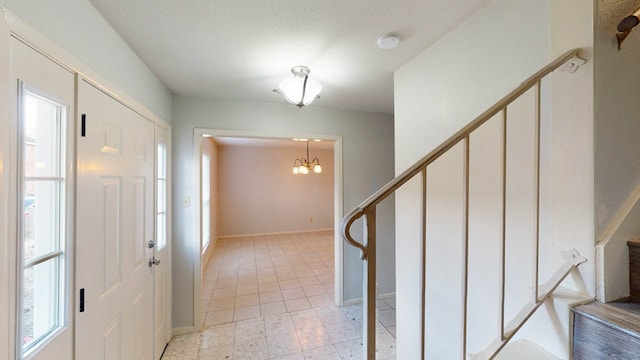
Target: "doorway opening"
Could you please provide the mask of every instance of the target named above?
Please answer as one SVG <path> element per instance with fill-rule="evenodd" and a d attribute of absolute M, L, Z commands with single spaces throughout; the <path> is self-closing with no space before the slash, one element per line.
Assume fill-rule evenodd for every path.
<path fill-rule="evenodd" d="M 293 292 L 294 285 L 305 286 L 308 293 L 323 285 L 327 291 L 313 298 L 318 301 L 327 299 L 339 306 L 343 305 L 343 284 L 342 241 L 336 228 L 342 216 L 342 140 L 340 136 L 317 135 L 296 133 L 291 135 L 256 133 L 196 128 L 194 132 L 194 158 L 200 165 L 196 167 L 195 198 L 199 200 L 196 217 L 197 248 L 199 255 L 194 263 L 195 282 L 194 311 L 197 326 L 203 326 L 207 316 L 214 312 L 209 303 L 213 291 L 211 277 L 221 278 L 218 268 L 215 275 L 204 270 L 217 246 L 219 253 L 223 247 L 239 261 L 247 261 L 247 257 L 242 258 L 242 251 L 256 251 L 248 256 L 254 256 L 253 276 L 264 276 L 260 284 L 239 284 L 242 275 L 251 276 L 252 268 L 235 267 L 236 274 L 228 274 L 226 290 L 217 292 L 217 297 L 228 295 L 227 303 L 218 301 L 215 306 L 217 319 L 208 321 L 210 325 L 245 317 L 249 314 L 234 314 L 233 309 L 221 309 L 230 307 L 231 289 L 236 291 L 235 301 L 239 307 L 245 299 L 248 305 L 242 311 L 260 314 L 260 308 L 266 314 L 281 311 L 288 291 Z M 325 280 L 324 283 L 312 284 L 313 279 L 302 279 L 294 284 L 290 274 L 285 274 L 287 269 L 274 266 L 274 282 L 264 283 L 269 274 L 255 272 L 259 266 L 260 249 L 270 244 L 275 247 L 297 247 L 302 251 L 313 249 L 324 252 L 320 255 L 330 267 L 305 268 L 305 264 L 299 263 L 301 271 L 315 271 L 313 278 Z M 322 174 L 293 175 L 294 160 L 302 157 L 318 158 L 322 166 Z M 212 190 L 202 189 L 203 171 L 208 167 L 211 174 L 208 178 Z M 203 246 L 203 231 L 208 223 L 211 228 L 209 246 Z M 209 192 L 210 214 L 202 206 L 203 196 Z M 264 293 L 254 294 L 249 286 L 265 285 Z M 264 304 L 264 296 L 284 297 L 280 301 Z M 310 155 L 306 154 L 305 142 L 294 142 L 293 139 L 309 139 Z M 291 289 L 275 289 L 272 293 L 266 287 L 275 283 Z M 210 164 L 203 164 L 202 158 L 210 158 Z M 287 303 L 292 308 L 301 301 Z M 293 262 L 303 262 L 301 257 Z M 271 252 L 278 256 L 278 249 Z M 321 260 L 308 260 L 315 263 Z M 332 276 L 330 284 L 327 277 Z M 280 276 L 275 272 L 281 270 Z"/>

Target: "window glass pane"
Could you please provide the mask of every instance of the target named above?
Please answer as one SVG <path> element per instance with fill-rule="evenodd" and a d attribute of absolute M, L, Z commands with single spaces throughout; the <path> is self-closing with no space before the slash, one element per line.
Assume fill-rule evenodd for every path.
<path fill-rule="evenodd" d="M 163 144 L 158 144 L 157 149 L 157 167 L 158 171 L 157 176 L 157 207 L 156 211 L 157 213 L 157 229 L 156 233 L 157 235 L 158 249 L 163 249 L 166 245 L 167 240 L 166 233 L 166 226 L 167 190 L 166 180 L 167 162 L 166 146 Z"/>
<path fill-rule="evenodd" d="M 166 146 L 163 144 L 158 144 L 158 159 L 157 157 L 158 165 L 158 172 L 157 177 L 160 179 L 165 179 L 166 177 L 166 167 L 167 163 L 166 158 Z"/>
<path fill-rule="evenodd" d="M 162 213 L 157 215 L 157 225 L 158 227 L 157 231 L 158 243 L 158 248 L 161 249 L 165 247 L 166 245 L 166 214 Z"/>
<path fill-rule="evenodd" d="M 164 180 L 158 180 L 158 184 L 157 205 L 157 211 L 158 213 L 167 211 L 166 210 L 166 181 Z"/>
<path fill-rule="evenodd" d="M 54 177 L 59 176 L 60 172 L 60 168 L 59 164 L 60 154 L 59 124 L 64 108 L 47 100 L 25 91 L 24 97 L 23 120 L 23 165 L 25 177 L 39 177 L 43 176 Z"/>
<path fill-rule="evenodd" d="M 41 180 L 39 181 L 25 181 L 24 185 L 23 210 L 23 255 L 26 264 L 33 259 L 46 254 L 60 250 L 60 229 L 61 217 L 59 212 L 61 201 L 60 187 L 61 181 L 49 181 Z"/>
<path fill-rule="evenodd" d="M 53 331 L 61 325 L 61 312 L 59 307 L 60 291 L 60 259 L 56 257 L 47 261 L 26 269 L 23 271 L 23 294 L 22 335 L 23 349 L 26 351 L 40 340 Z"/>

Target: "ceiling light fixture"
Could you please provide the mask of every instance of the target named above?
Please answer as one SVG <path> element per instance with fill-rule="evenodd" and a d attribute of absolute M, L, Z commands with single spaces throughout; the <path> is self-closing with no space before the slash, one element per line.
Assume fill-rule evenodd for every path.
<path fill-rule="evenodd" d="M 283 96 L 286 101 L 301 108 L 306 105 L 311 104 L 314 100 L 318 99 L 322 88 L 320 84 L 310 79 L 309 78 L 310 71 L 308 67 L 304 66 L 294 66 L 291 70 L 294 77 L 281 81 L 277 89 L 272 90 Z"/>
<path fill-rule="evenodd" d="M 379 48 L 385 50 L 392 49 L 398 46 L 400 42 L 400 38 L 398 34 L 394 33 L 390 33 L 380 36 L 377 40 L 377 44 Z"/>
<path fill-rule="evenodd" d="M 294 162 L 293 171 L 292 169 L 294 175 L 301 174 L 308 175 L 311 171 L 311 170 L 315 173 L 322 173 L 322 168 L 317 157 L 316 157 L 310 162 L 308 161 L 309 157 L 309 142 L 310 141 L 306 140 L 306 158 L 295 159 Z"/>

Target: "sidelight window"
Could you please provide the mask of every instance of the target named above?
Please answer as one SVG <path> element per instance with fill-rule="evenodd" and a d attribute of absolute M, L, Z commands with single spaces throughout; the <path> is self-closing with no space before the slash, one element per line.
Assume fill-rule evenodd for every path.
<path fill-rule="evenodd" d="M 65 186 L 66 175 L 65 133 L 67 114 L 67 108 L 55 100 L 23 85 L 20 90 L 19 118 L 20 130 L 20 187 L 18 203 L 20 214 L 19 236 L 21 273 L 20 277 L 19 320 L 19 331 L 23 357 L 65 325 L 67 309 L 66 288 L 66 255 L 65 242 L 67 231 L 65 224 L 66 219 Z"/>
<path fill-rule="evenodd" d="M 167 148 L 165 144 L 160 143 L 157 147 L 157 238 L 158 250 L 163 249 L 167 243 L 167 165 Z"/>

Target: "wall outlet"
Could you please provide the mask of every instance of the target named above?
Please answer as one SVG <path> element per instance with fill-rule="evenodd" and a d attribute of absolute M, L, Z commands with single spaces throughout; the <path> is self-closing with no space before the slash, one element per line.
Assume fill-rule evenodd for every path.
<path fill-rule="evenodd" d="M 313 223 L 313 217 L 310 217 L 309 220 L 310 223 Z"/>
<path fill-rule="evenodd" d="M 190 197 L 189 195 L 185 195 L 182 200 L 182 207 L 185 208 L 189 208 L 190 206 Z"/>

